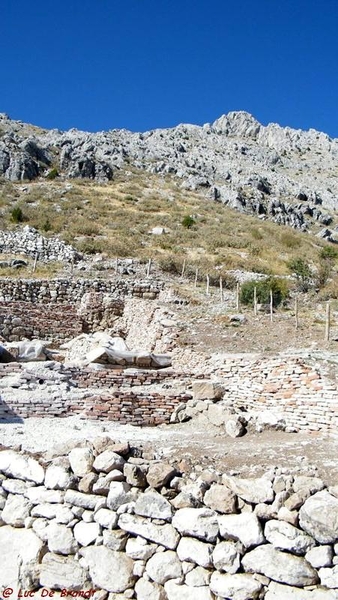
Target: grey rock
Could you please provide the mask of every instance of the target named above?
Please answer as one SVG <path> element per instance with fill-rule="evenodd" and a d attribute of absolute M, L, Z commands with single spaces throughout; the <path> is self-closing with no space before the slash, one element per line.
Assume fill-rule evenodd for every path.
<path fill-rule="evenodd" d="M 127 542 L 125 551 L 127 555 L 131 558 L 135 560 L 147 560 L 156 552 L 157 546 L 156 544 L 151 544 L 147 542 L 144 538 L 138 536 L 135 538 L 129 538 Z"/>
<path fill-rule="evenodd" d="M 321 544 L 333 543 L 338 540 L 338 499 L 325 490 L 317 493 L 306 500 L 299 513 L 299 521 L 302 528 L 305 531 Z"/>
<path fill-rule="evenodd" d="M 211 574 L 210 587 L 211 591 L 219 597 L 234 600 L 258 600 L 263 585 L 251 575 L 247 574 L 223 574 L 216 572 Z"/>
<path fill-rule="evenodd" d="M 271 481 L 265 478 L 253 479 L 241 479 L 236 477 L 232 477 L 227 475 L 222 475 L 222 483 L 225 485 L 241 498 L 247 502 L 255 504 L 267 502 L 272 502 L 274 498 L 274 493 Z"/>
<path fill-rule="evenodd" d="M 168 580 L 164 585 L 164 587 L 168 600 L 182 600 L 184 597 L 184 600 L 213 600 L 211 593 L 208 586 L 195 587 L 191 587 L 187 585 L 181 585 L 173 580 Z"/>
<path fill-rule="evenodd" d="M 307 551 L 305 555 L 305 559 L 310 563 L 312 567 L 316 568 L 327 567 L 332 565 L 332 561 L 333 555 L 332 547 L 328 545 L 318 546 L 314 547 Z"/>
<path fill-rule="evenodd" d="M 260 573 L 278 582 L 301 587 L 316 584 L 318 580 L 318 576 L 316 570 L 303 558 L 292 555 L 275 549 L 272 545 L 267 544 L 258 547 L 247 553 L 242 559 L 242 566 L 246 572 L 256 573 Z"/>
<path fill-rule="evenodd" d="M 147 562 L 146 567 L 146 572 L 153 581 L 162 585 L 169 580 L 179 578 L 182 574 L 182 568 L 181 563 L 176 553 L 171 550 L 167 550 L 167 551 L 156 553 L 151 556 Z"/>
<path fill-rule="evenodd" d="M 338 588 L 338 565 L 335 566 L 331 568 L 321 568 L 319 569 L 319 573 L 320 581 L 322 585 L 327 587 L 328 588 Z"/>
<path fill-rule="evenodd" d="M 211 573 L 210 571 L 200 566 L 198 566 L 192 570 L 186 575 L 185 580 L 186 585 L 190 587 L 197 587 L 208 586 L 210 581 Z"/>
<path fill-rule="evenodd" d="M 81 553 L 89 567 L 89 573 L 94 585 L 110 592 L 122 592 L 132 587 L 134 582 L 133 567 L 133 560 L 128 557 L 125 553 L 111 550 L 104 546 L 92 547 L 94 546 L 81 549 Z"/>
<path fill-rule="evenodd" d="M 252 513 L 247 513 L 243 512 L 243 513 L 231 515 L 223 515 L 218 517 L 220 533 L 221 537 L 230 540 L 238 540 L 247 548 L 249 548 L 264 543 L 265 539 L 263 533 L 261 525 L 256 516 Z"/>
<path fill-rule="evenodd" d="M 204 496 L 204 504 L 211 509 L 222 513 L 229 514 L 236 512 L 237 499 L 235 494 L 227 487 L 223 485 L 217 484 L 213 484 L 208 491 L 207 490 Z"/>
<path fill-rule="evenodd" d="M 11 450 L 0 451 L 0 471 L 9 476 L 26 481 L 32 481 L 38 484 L 43 483 L 45 475 L 44 469 L 36 460 L 29 457 L 20 455 Z"/>
<path fill-rule="evenodd" d="M 75 448 L 70 451 L 69 456 L 69 462 L 74 474 L 79 477 L 83 477 L 89 473 L 90 473 L 95 459 L 92 450 L 89 448 Z"/>
<path fill-rule="evenodd" d="M 298 555 L 304 554 L 316 545 L 315 541 L 312 537 L 288 523 L 276 520 L 272 520 L 267 522 L 264 530 L 264 534 L 267 540 L 276 548 L 282 550 L 287 550 Z"/>
<path fill-rule="evenodd" d="M 167 463 L 161 462 L 150 464 L 146 478 L 149 485 L 150 486 L 156 489 L 164 486 L 169 483 L 172 478 L 176 475 L 176 470 L 172 466 Z"/>
<path fill-rule="evenodd" d="M 66 555 L 73 554 L 77 551 L 78 547 L 73 535 L 72 530 L 65 525 L 59 524 L 53 521 L 49 525 L 47 529 L 48 541 L 48 546 L 49 550 L 53 553 Z"/>
<path fill-rule="evenodd" d="M 167 600 L 167 596 L 165 592 L 163 587 L 159 585 L 144 578 L 140 578 L 135 585 L 135 589 L 137 600 Z"/>
<path fill-rule="evenodd" d="M 268 588 L 265 598 L 265 600 L 337 600 L 337 595 L 335 595 L 333 591 L 317 587 L 312 590 L 305 590 L 287 585 L 284 585 L 271 581 Z"/>
<path fill-rule="evenodd" d="M 185 561 L 194 563 L 202 567 L 209 568 L 212 566 L 212 559 L 213 545 L 201 541 L 195 538 L 189 537 L 181 537 L 181 538 L 177 547 L 177 553 L 181 561 Z"/>
<path fill-rule="evenodd" d="M 121 456 L 112 450 L 108 449 L 103 452 L 96 457 L 92 467 L 98 472 L 102 472 L 107 473 L 115 469 L 123 471 L 125 461 L 122 456 Z"/>
<path fill-rule="evenodd" d="M 103 544 L 112 550 L 121 551 L 125 549 L 128 537 L 124 531 L 119 530 L 115 530 L 111 531 L 112 530 L 103 529 Z"/>
<path fill-rule="evenodd" d="M 240 564 L 240 555 L 237 543 L 231 542 L 221 542 L 216 545 L 212 555 L 213 564 L 218 571 L 224 571 L 228 573 L 234 574 L 239 570 Z"/>
<path fill-rule="evenodd" d="M 134 510 L 135 514 L 142 516 L 153 518 L 157 518 L 165 520 L 171 520 L 172 516 L 172 508 L 169 502 L 160 494 L 154 490 L 150 490 L 140 495 L 135 504 Z"/>
<path fill-rule="evenodd" d="M 184 508 L 177 511 L 172 520 L 173 525 L 182 535 L 196 537 L 207 542 L 215 542 L 219 531 L 219 527 L 217 519 L 217 514 L 209 509 L 203 508 Z"/>
<path fill-rule="evenodd" d="M 24 527 L 25 520 L 30 514 L 31 509 L 32 505 L 28 500 L 21 496 L 9 494 L 6 500 L 4 508 L 2 512 L 1 517 L 4 523 L 11 525 L 15 527 Z"/>
<path fill-rule="evenodd" d="M 16 596 L 20 585 L 20 574 L 19 565 L 26 566 L 32 569 L 35 564 L 39 561 L 44 544 L 32 530 L 14 528 L 8 525 L 5 525 L 0 528 L 0 553 L 1 557 L 0 580 L 0 586 L 1 590 L 10 585 L 13 589 L 14 597 Z"/>
<path fill-rule="evenodd" d="M 85 589 L 87 582 L 86 572 L 80 565 L 78 561 L 72 557 L 58 555 L 51 553 L 47 553 L 42 559 L 40 579 L 40 585 L 47 588 L 56 589 L 81 590 Z"/>
<path fill-rule="evenodd" d="M 64 500 L 68 504 L 86 509 L 92 510 L 96 508 L 97 504 L 102 502 L 102 497 L 98 495 L 89 494 L 85 494 L 77 491 L 68 489 L 66 492 Z"/>
<path fill-rule="evenodd" d="M 119 519 L 118 526 L 123 530 L 133 534 L 138 535 L 163 546 L 169 549 L 175 549 L 179 541 L 179 535 L 172 525 L 168 524 L 162 525 L 157 525 L 151 522 L 149 519 L 140 517 L 136 515 L 122 514 Z"/>

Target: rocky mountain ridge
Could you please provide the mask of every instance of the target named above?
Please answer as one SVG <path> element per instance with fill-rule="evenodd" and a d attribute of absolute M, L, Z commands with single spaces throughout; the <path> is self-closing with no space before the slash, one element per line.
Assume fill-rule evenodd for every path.
<path fill-rule="evenodd" d="M 315 130 L 303 131 L 272 124 L 263 127 L 250 113 L 239 111 L 226 114 L 212 123 L 201 126 L 185 124 L 169 129 L 157 129 L 143 133 L 134 133 L 123 129 L 94 133 L 82 132 L 74 129 L 64 132 L 57 130 L 45 130 L 10 119 L 7 115 L 0 114 L 0 174 L 11 181 L 31 180 L 52 174 L 70 178 L 88 178 L 103 182 L 112 180 L 116 171 L 135 168 L 162 175 L 170 174 L 180 179 L 184 189 L 202 189 L 208 198 L 225 204 L 242 212 L 304 230 L 330 225 L 337 209 L 338 189 L 338 140 Z M 327 230 L 321 235 L 335 242 L 333 231 Z"/>

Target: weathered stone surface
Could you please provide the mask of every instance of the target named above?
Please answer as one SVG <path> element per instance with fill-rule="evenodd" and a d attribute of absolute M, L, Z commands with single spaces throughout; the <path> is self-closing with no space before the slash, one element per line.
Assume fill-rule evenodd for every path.
<path fill-rule="evenodd" d="M 28 486 L 34 485 L 34 483 L 32 482 L 28 482 L 18 479 L 5 479 L 2 483 L 2 489 L 12 494 L 19 494 L 24 495 L 28 488 Z"/>
<path fill-rule="evenodd" d="M 71 505 L 80 507 L 85 509 L 94 510 L 97 504 L 102 502 L 102 496 L 89 494 L 85 494 L 77 491 L 68 489 L 66 492 L 64 500 L 67 503 Z"/>
<path fill-rule="evenodd" d="M 335 543 L 338 539 L 338 499 L 325 490 L 317 493 L 306 500 L 299 513 L 299 519 L 302 529 L 317 540 L 320 544 Z"/>
<path fill-rule="evenodd" d="M 210 571 L 200 566 L 197 566 L 186 575 L 185 580 L 186 585 L 193 587 L 197 587 L 208 586 L 210 581 L 211 573 Z"/>
<path fill-rule="evenodd" d="M 240 566 L 240 554 L 238 548 L 238 543 L 230 542 L 221 542 L 216 545 L 212 555 L 212 560 L 215 567 L 218 571 L 224 571 L 232 574 L 237 572 Z"/>
<path fill-rule="evenodd" d="M 216 572 L 211 574 L 210 585 L 210 589 L 221 598 L 224 598 L 234 600 L 255 600 L 259 598 L 260 591 L 262 590 L 262 584 L 251 575 L 247 574 L 223 574 Z"/>
<path fill-rule="evenodd" d="M 140 495 L 135 504 L 135 509 L 134 507 L 135 514 L 142 516 L 153 518 L 157 518 L 165 520 L 171 520 L 172 516 L 172 508 L 170 504 L 162 495 L 155 491 L 151 490 L 144 493 Z"/>
<path fill-rule="evenodd" d="M 331 568 L 323 568 L 319 569 L 319 575 L 321 584 L 329 588 L 338 588 L 338 565 L 335 566 Z"/>
<path fill-rule="evenodd" d="M 226 514 L 232 513 L 236 512 L 237 498 L 235 494 L 227 487 L 224 485 L 214 484 L 206 492 L 204 496 L 204 504 L 213 510 Z"/>
<path fill-rule="evenodd" d="M 95 541 L 100 533 L 100 528 L 99 524 L 95 523 L 90 523 L 80 522 L 75 525 L 74 530 L 74 535 L 75 539 L 81 546 L 85 547 L 95 542 Z"/>
<path fill-rule="evenodd" d="M 223 484 L 230 488 L 234 493 L 247 502 L 255 504 L 266 502 L 272 502 L 274 498 L 274 493 L 271 481 L 265 478 L 249 479 L 241 479 L 236 477 L 232 477 L 227 475 L 223 475 L 222 480 Z"/>
<path fill-rule="evenodd" d="M 317 583 L 318 579 L 317 573 L 305 559 L 277 550 L 271 545 L 266 544 L 248 552 L 242 559 L 242 566 L 246 572 L 256 573 L 260 573 L 278 582 L 301 587 Z"/>
<path fill-rule="evenodd" d="M 17 589 L 19 585 L 19 564 L 30 566 L 32 569 L 34 563 L 38 562 L 43 548 L 43 543 L 39 537 L 31 530 L 19 529 L 6 525 L 0 528 L 0 554 L 1 558 L 0 577 L 0 587 L 1 591 L 6 587 L 10 585 L 14 590 L 14 597 L 16 597 Z"/>
<path fill-rule="evenodd" d="M 293 553 L 302 555 L 315 546 L 316 542 L 312 537 L 288 523 L 276 520 L 271 520 L 266 523 L 264 531 L 264 534 L 267 540 L 276 548 L 282 550 L 288 550 Z"/>
<path fill-rule="evenodd" d="M 47 553 L 42 560 L 40 579 L 40 585 L 48 588 L 55 589 L 82 590 L 86 588 L 87 578 L 85 570 L 82 568 L 77 560 L 71 557 L 65 557 L 55 554 Z"/>
<path fill-rule="evenodd" d="M 61 490 L 65 490 L 69 488 L 73 483 L 73 478 L 68 469 L 59 465 L 51 465 L 46 469 L 45 482 L 45 487 L 49 489 Z"/>
<path fill-rule="evenodd" d="M 89 547 L 81 549 L 81 553 L 89 567 L 90 576 L 95 586 L 113 592 L 123 592 L 134 584 L 133 567 L 133 560 L 128 557 L 125 553 L 121 552 L 113 551 L 104 546 L 98 546 L 96 547 Z"/>
<path fill-rule="evenodd" d="M 112 450 L 108 449 L 103 452 L 96 457 L 92 467 L 98 472 L 108 473 L 114 469 L 123 471 L 125 460 L 118 454 Z"/>
<path fill-rule="evenodd" d="M 216 400 L 221 398 L 223 393 L 223 388 L 218 382 L 214 382 L 209 380 L 197 380 L 192 382 L 193 397 L 195 401 L 208 399 L 212 400 Z"/>
<path fill-rule="evenodd" d="M 205 508 L 184 508 L 177 511 L 172 520 L 173 525 L 182 535 L 195 537 L 208 542 L 215 542 L 219 531 L 219 527 L 217 519 L 217 514 L 209 509 Z"/>
<path fill-rule="evenodd" d="M 112 529 L 116 527 L 118 519 L 116 512 L 110 510 L 105 508 L 100 508 L 94 515 L 94 520 L 102 527 L 109 529 Z"/>
<path fill-rule="evenodd" d="M 225 424 L 225 430 L 226 434 L 233 438 L 235 438 L 240 437 L 244 435 L 246 430 L 239 416 L 236 418 L 232 418 L 227 420 Z"/>
<path fill-rule="evenodd" d="M 2 512 L 1 517 L 4 522 L 15 527 L 24 527 L 25 519 L 29 516 L 32 505 L 27 499 L 22 496 L 17 495 L 9 494 L 6 500 L 6 503 Z"/>
<path fill-rule="evenodd" d="M 135 588 L 137 600 L 167 600 L 167 596 L 165 592 L 163 587 L 155 583 L 141 577 L 135 584 Z"/>
<path fill-rule="evenodd" d="M 148 468 L 142 465 L 134 465 L 127 462 L 124 466 L 124 475 L 128 484 L 137 487 L 146 487 L 147 484 L 146 475 Z"/>
<path fill-rule="evenodd" d="M 121 529 L 142 537 L 159 544 L 169 549 L 175 549 L 179 541 L 179 535 L 172 525 L 168 524 L 164 525 L 157 525 L 145 518 L 134 515 L 126 514 L 122 514 L 119 518 L 118 525 Z"/>
<path fill-rule="evenodd" d="M 134 493 L 130 492 L 131 487 L 128 483 L 124 482 L 112 481 L 110 485 L 109 493 L 107 499 L 107 505 L 109 509 L 115 511 L 121 506 L 135 499 Z"/>
<path fill-rule="evenodd" d="M 126 545 L 126 554 L 131 558 L 135 560 L 147 560 L 156 552 L 157 546 L 156 544 L 151 544 L 147 542 L 144 538 L 138 536 L 135 538 L 129 538 Z"/>
<path fill-rule="evenodd" d="M 167 551 L 156 553 L 147 561 L 146 567 L 146 571 L 150 578 L 155 582 L 162 585 L 170 579 L 179 578 L 182 574 L 182 568 L 181 563 L 175 551 L 167 550 Z"/>
<path fill-rule="evenodd" d="M 167 463 L 161 462 L 150 464 L 146 478 L 149 485 L 150 486 L 156 489 L 161 487 L 169 483 L 172 478 L 176 475 L 176 470 L 172 466 Z"/>
<path fill-rule="evenodd" d="M 126 533 L 119 529 L 114 531 L 107 530 L 103 530 L 103 544 L 112 550 L 121 551 L 125 549 L 128 537 Z"/>
<path fill-rule="evenodd" d="M 63 505 L 45 503 L 43 504 L 35 505 L 31 511 L 31 515 L 35 517 L 44 517 L 48 519 L 55 519 L 55 521 L 59 523 L 66 524 L 70 522 L 74 517 L 73 512 L 68 508 Z"/>
<path fill-rule="evenodd" d="M 208 586 L 196 587 L 191 587 L 187 585 L 179 585 L 176 581 L 170 580 L 164 584 L 164 588 L 167 595 L 168 600 L 213 600 L 211 593 Z"/>
<path fill-rule="evenodd" d="M 4 450 L 0 452 L 0 471 L 14 478 L 36 482 L 36 484 L 43 484 L 45 473 L 43 468 L 36 460 L 29 457 L 20 455 L 12 450 Z"/>
<path fill-rule="evenodd" d="M 338 596 L 331 590 L 326 590 L 322 588 L 316 588 L 312 590 L 304 590 L 296 587 L 292 587 L 288 585 L 284 585 L 271 581 L 269 585 L 268 590 L 265 596 L 265 600 L 337 600 Z"/>
<path fill-rule="evenodd" d="M 76 542 L 73 536 L 72 530 L 64 525 L 52 521 L 48 527 L 47 531 L 48 539 L 48 546 L 49 550 L 53 553 L 67 555 L 75 553 L 78 547 Z"/>
<path fill-rule="evenodd" d="M 71 450 L 68 457 L 69 459 L 70 465 L 74 474 L 79 477 L 83 477 L 89 473 L 90 473 L 94 462 L 94 455 L 91 449 L 86 447 L 82 448 L 75 448 Z"/>
<path fill-rule="evenodd" d="M 98 474 L 93 472 L 90 472 L 80 479 L 78 486 L 78 490 L 81 492 L 85 493 L 89 493 L 93 492 L 93 487 L 96 482 L 98 479 Z M 94 493 L 96 493 L 95 490 Z"/>
<path fill-rule="evenodd" d="M 323 480 L 317 477 L 311 477 L 303 475 L 299 475 L 294 478 L 293 486 L 294 492 L 298 492 L 301 490 L 306 490 L 309 494 L 313 494 L 320 491 L 325 487 Z"/>
<path fill-rule="evenodd" d="M 305 558 L 314 568 L 327 567 L 332 565 L 333 551 L 331 546 L 327 545 L 317 546 L 311 549 L 305 554 Z"/>
<path fill-rule="evenodd" d="M 260 522 L 253 513 L 247 513 L 243 512 L 243 513 L 231 515 L 223 515 L 218 517 L 220 532 L 221 537 L 231 540 L 238 540 L 247 548 L 264 543 L 265 540 Z"/>
<path fill-rule="evenodd" d="M 32 527 L 33 530 L 40 539 L 45 542 L 48 542 L 48 530 L 49 524 L 50 524 L 48 520 L 44 518 L 37 518 L 33 520 Z"/>
<path fill-rule="evenodd" d="M 214 546 L 210 544 L 203 542 L 195 538 L 189 537 L 182 537 L 179 542 L 177 549 L 177 553 L 181 561 L 191 562 L 206 568 L 210 567 L 212 564 L 212 560 L 211 558 Z"/>
<path fill-rule="evenodd" d="M 43 486 L 37 486 L 39 487 L 34 487 L 27 489 L 25 495 L 32 504 L 51 503 L 62 503 L 64 498 L 64 492 L 57 490 L 53 490 L 47 489 Z"/>

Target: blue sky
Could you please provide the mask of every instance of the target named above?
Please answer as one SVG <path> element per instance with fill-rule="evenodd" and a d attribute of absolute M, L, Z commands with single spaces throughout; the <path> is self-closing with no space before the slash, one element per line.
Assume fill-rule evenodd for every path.
<path fill-rule="evenodd" d="M 1 67 L 0 112 L 6 112 L 13 118 L 51 128 L 67 129 L 72 127 L 92 131 L 120 128 L 142 131 L 158 127 L 170 127 L 183 122 L 201 124 L 212 121 L 231 110 L 245 110 L 251 113 L 262 123 L 275 122 L 297 128 L 307 129 L 312 127 L 338 138 L 338 0 L 52 0 L 0 0 L 0 45 Z"/>

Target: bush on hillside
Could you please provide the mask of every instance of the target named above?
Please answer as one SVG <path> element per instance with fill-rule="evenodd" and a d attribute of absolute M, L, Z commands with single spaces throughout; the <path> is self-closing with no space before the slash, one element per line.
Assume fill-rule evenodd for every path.
<path fill-rule="evenodd" d="M 241 287 L 240 298 L 241 303 L 245 305 L 253 305 L 254 299 L 254 290 L 256 287 L 257 302 L 261 304 L 266 304 L 270 302 L 270 290 L 272 290 L 273 300 L 273 305 L 276 307 L 280 305 L 288 296 L 289 292 L 288 286 L 286 281 L 282 279 L 272 277 L 266 278 L 268 279 L 257 281 L 252 281 L 244 283 Z"/>

